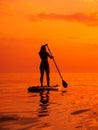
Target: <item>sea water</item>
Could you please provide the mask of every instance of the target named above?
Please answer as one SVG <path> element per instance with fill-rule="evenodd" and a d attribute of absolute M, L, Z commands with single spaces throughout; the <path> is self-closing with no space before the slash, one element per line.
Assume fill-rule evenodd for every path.
<path fill-rule="evenodd" d="M 40 80 L 39 74 L 35 73 L 1 73 L 0 76 L 0 130 L 76 130 L 80 130 L 84 129 L 85 123 L 86 121 L 90 120 L 90 114 L 92 110 L 93 107 L 98 104 L 98 74 L 96 73 L 64 73 L 62 74 L 63 78 L 68 84 L 68 88 L 64 88 L 62 84 L 62 80 L 60 78 L 58 73 L 51 73 L 50 77 L 51 79 L 51 85 L 59 84 L 59 91 L 52 91 L 48 92 L 46 91 L 42 93 L 40 92 L 34 93 L 30 93 L 27 91 L 28 87 L 33 86 L 40 85 L 39 78 Z M 46 84 L 46 77 L 44 77 L 44 84 Z"/>

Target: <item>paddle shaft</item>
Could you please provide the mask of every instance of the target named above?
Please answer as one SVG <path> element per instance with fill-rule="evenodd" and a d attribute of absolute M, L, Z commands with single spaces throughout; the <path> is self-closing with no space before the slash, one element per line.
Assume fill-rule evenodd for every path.
<path fill-rule="evenodd" d="M 57 70 L 62 80 L 63 80 L 62 76 L 58 67 L 55 61 L 54 57 L 52 58 Z M 46 45 L 51 56 L 52 56 L 52 54 L 48 46 L 49 45 Z"/>

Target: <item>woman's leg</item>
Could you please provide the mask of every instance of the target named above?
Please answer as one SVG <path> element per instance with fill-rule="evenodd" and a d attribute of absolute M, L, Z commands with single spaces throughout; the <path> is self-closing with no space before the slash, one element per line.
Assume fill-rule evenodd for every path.
<path fill-rule="evenodd" d="M 43 64 L 41 62 L 40 67 L 40 82 L 41 86 L 43 86 L 43 82 L 44 70 Z"/>
<path fill-rule="evenodd" d="M 44 70 L 41 70 L 41 74 L 40 79 L 41 86 L 43 86 L 43 82 Z"/>
<path fill-rule="evenodd" d="M 48 88 L 50 86 L 50 82 L 49 71 L 49 65 L 46 70 L 47 83 Z"/>

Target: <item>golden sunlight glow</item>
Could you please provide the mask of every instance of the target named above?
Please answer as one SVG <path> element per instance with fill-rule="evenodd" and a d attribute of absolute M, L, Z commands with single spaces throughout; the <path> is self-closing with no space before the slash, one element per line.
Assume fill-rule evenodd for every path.
<path fill-rule="evenodd" d="M 88 2 L 96 2 L 98 0 L 83 0 L 81 1 Z"/>
<path fill-rule="evenodd" d="M 39 71 L 39 64 L 40 60 L 38 54 L 39 49 L 42 44 L 48 43 L 52 51 L 61 70 L 65 72 L 94 72 L 98 71 L 98 35 L 97 37 L 98 31 L 98 1 L 92 0 L 72 0 L 74 1 L 56 0 L 51 1 L 45 0 L 40 0 L 39 2 L 35 0 L 21 0 L 19 1 L 15 0 L 13 1 L 8 0 L 4 1 L 1 1 L 0 6 L 0 55 L 1 55 L 0 59 L 1 63 L 0 67 L 0 71 L 31 71 Z M 54 71 L 54 67 L 50 60 L 51 70 Z"/>

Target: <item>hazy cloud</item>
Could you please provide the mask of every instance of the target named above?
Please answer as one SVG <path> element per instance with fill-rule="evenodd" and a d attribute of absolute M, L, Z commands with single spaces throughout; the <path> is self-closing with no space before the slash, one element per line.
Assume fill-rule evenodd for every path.
<path fill-rule="evenodd" d="M 98 44 L 96 43 L 92 43 L 94 44 L 88 44 L 89 47 L 92 48 L 98 49 Z"/>
<path fill-rule="evenodd" d="M 29 15 L 29 20 L 34 21 L 49 20 L 62 20 L 72 22 L 77 22 L 82 23 L 88 26 L 98 26 L 98 12 L 93 13 L 89 14 L 81 13 L 67 14 L 63 15 L 65 14 L 58 14 L 52 13 L 48 14 L 42 13 L 35 15 Z"/>

